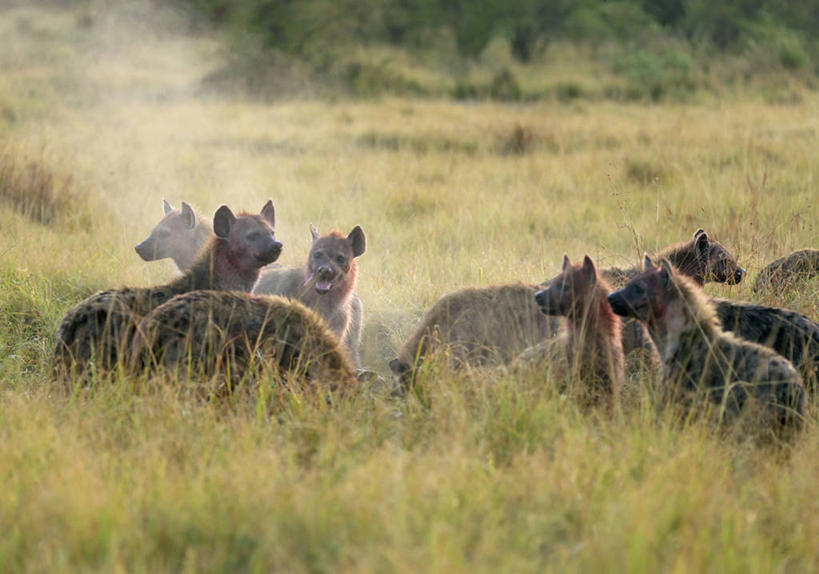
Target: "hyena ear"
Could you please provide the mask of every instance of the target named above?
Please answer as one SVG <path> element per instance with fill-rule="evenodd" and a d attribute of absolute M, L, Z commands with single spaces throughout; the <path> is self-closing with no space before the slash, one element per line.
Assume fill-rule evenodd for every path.
<path fill-rule="evenodd" d="M 643 264 L 643 271 L 647 271 L 653 268 L 654 266 L 652 261 L 649 255 L 644 253 Z"/>
<path fill-rule="evenodd" d="M 348 235 L 346 239 L 351 244 L 354 258 L 364 254 L 366 247 L 366 242 L 364 233 L 360 226 L 356 226 Z"/>
<path fill-rule="evenodd" d="M 708 248 L 709 238 L 707 234 L 703 229 L 699 229 L 694 235 L 695 245 L 698 252 L 702 253 Z"/>
<path fill-rule="evenodd" d="M 564 255 L 562 265 L 562 270 L 564 271 L 570 267 L 571 263 L 566 253 L 564 253 Z"/>
<path fill-rule="evenodd" d="M 169 213 L 173 211 L 173 207 L 171 205 L 167 200 L 163 199 L 163 205 L 164 215 L 168 215 Z"/>
<path fill-rule="evenodd" d="M 585 254 L 583 262 L 583 266 L 582 268 L 585 276 L 590 280 L 596 280 L 597 276 L 597 271 L 594 263 L 588 254 Z"/>
<path fill-rule="evenodd" d="M 213 225 L 213 229 L 214 233 L 217 237 L 225 239 L 228 238 L 231 229 L 236 220 L 236 218 L 228 206 L 224 205 L 219 207 L 214 216 Z"/>
<path fill-rule="evenodd" d="M 320 235 L 316 228 L 311 224 L 310 225 L 310 231 L 313 242 L 314 242 L 319 239 Z"/>
<path fill-rule="evenodd" d="M 196 225 L 196 215 L 190 205 L 183 201 L 181 205 L 181 212 L 185 222 L 187 229 L 194 229 Z"/>
<path fill-rule="evenodd" d="M 273 227 L 275 227 L 275 212 L 272 200 L 269 199 L 264 205 L 260 213 L 261 216 Z"/>
<path fill-rule="evenodd" d="M 672 267 L 668 259 L 664 258 L 660 262 L 661 272 L 661 277 L 663 281 L 663 286 L 667 288 L 671 282 L 671 277 L 673 273 Z"/>

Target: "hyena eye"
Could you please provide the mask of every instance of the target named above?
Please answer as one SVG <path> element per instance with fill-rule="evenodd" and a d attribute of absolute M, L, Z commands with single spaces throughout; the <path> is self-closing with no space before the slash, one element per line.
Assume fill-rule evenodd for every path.
<path fill-rule="evenodd" d="M 319 260 L 322 256 L 321 252 L 315 252 L 314 254 L 313 252 L 312 258 L 315 260 Z"/>
<path fill-rule="evenodd" d="M 248 233 L 246 237 L 248 241 L 254 241 L 258 239 L 259 237 L 259 233 L 255 231 Z"/>
<path fill-rule="evenodd" d="M 344 265 L 345 263 L 345 259 L 343 256 L 339 255 L 337 256 L 336 256 L 335 260 L 338 265 Z"/>

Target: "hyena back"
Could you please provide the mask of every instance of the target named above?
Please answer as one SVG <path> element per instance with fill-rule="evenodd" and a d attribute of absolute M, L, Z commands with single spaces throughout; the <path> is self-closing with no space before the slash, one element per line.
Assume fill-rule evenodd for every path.
<path fill-rule="evenodd" d="M 530 285 L 515 284 L 478 288 L 468 288 L 447 295 L 438 300 L 425 315 L 420 324 L 399 350 L 398 357 L 390 362 L 390 368 L 406 387 L 412 383 L 416 371 L 426 356 L 439 351 L 447 352 L 449 365 L 454 368 L 491 366 L 508 364 L 526 349 L 557 333 L 560 327 L 559 319 L 542 314 L 534 298 L 537 287 Z"/>
<path fill-rule="evenodd" d="M 312 384 L 331 390 L 347 390 L 356 385 L 354 368 L 323 320 L 314 312 L 297 301 L 276 296 L 257 296 L 237 292 L 215 291 L 195 291 L 177 296 L 155 309 L 143 319 L 133 343 L 133 360 L 136 367 L 145 366 L 162 369 L 182 376 L 194 372 L 197 379 L 219 377 L 235 384 L 268 367 L 289 380 L 306 379 Z"/>
<path fill-rule="evenodd" d="M 621 341 L 621 326 L 619 318 L 612 311 L 607 298 L 610 289 L 608 285 L 599 275 L 591 258 L 586 254 L 582 264 L 573 265 L 565 255 L 561 273 L 547 283 L 545 288 L 535 294 L 536 303 L 545 314 L 562 316 L 564 320 L 565 351 L 571 379 L 576 378 L 580 384 L 576 391 L 582 403 L 591 406 L 603 406 L 611 410 L 622 387 L 624 379 L 624 359 Z"/>
<path fill-rule="evenodd" d="M 208 241 L 213 233 L 210 223 L 196 214 L 189 204 L 182 202 L 180 209 L 174 209 L 167 201 L 163 199 L 164 216 L 151 232 L 148 237 L 135 246 L 136 251 L 144 261 L 153 261 L 168 258 L 172 259 L 180 271 L 185 272 L 191 267 L 199 251 Z"/>
<path fill-rule="evenodd" d="M 609 301 L 615 313 L 640 320 L 646 324 L 662 360 L 664 388 L 670 398 L 690 408 L 709 404 L 724 422 L 736 421 L 747 405 L 760 405 L 761 427 L 777 431 L 800 428 L 803 419 L 805 393 L 801 378 L 789 361 L 763 346 L 740 339 L 722 330 L 713 304 L 694 281 L 673 269 L 668 260 L 663 259 L 659 268 L 646 264 L 647 269 L 621 289 L 610 294 Z"/>
<path fill-rule="evenodd" d="M 753 291 L 787 288 L 799 281 L 811 278 L 819 274 L 819 249 L 813 249 L 809 248 L 795 251 L 769 264 L 758 274 L 753 287 Z"/>
<path fill-rule="evenodd" d="M 130 355 L 130 344 L 137 326 L 143 316 L 175 295 L 198 289 L 217 289 L 250 291 L 258 278 L 260 268 L 278 258 L 282 247 L 274 235 L 274 207 L 269 200 L 259 215 L 240 214 L 237 218 L 226 205 L 219 208 L 214 215 L 214 236 L 190 269 L 180 277 L 165 285 L 143 288 L 126 288 L 101 291 L 80 302 L 65 315 L 57 330 L 54 357 L 55 370 L 58 376 L 68 379 L 72 373 L 83 377 L 93 366 L 99 370 L 110 370 Z"/>
<path fill-rule="evenodd" d="M 328 324 L 331 330 L 343 344 L 356 367 L 360 366 L 361 333 L 363 321 L 363 304 L 354 291 L 357 280 L 357 258 L 365 252 L 366 242 L 363 230 L 358 225 L 346 236 L 335 230 L 321 237 L 311 224 L 310 229 L 313 242 L 305 266 L 298 268 L 268 270 L 262 274 L 253 293 L 279 295 L 296 299 L 317 312 Z"/>
<path fill-rule="evenodd" d="M 809 393 L 816 393 L 819 374 L 819 325 L 804 315 L 791 310 L 723 299 L 712 299 L 716 307 L 717 315 L 724 330 L 731 331 L 743 339 L 769 347 L 790 361 L 801 375 L 805 386 Z"/>

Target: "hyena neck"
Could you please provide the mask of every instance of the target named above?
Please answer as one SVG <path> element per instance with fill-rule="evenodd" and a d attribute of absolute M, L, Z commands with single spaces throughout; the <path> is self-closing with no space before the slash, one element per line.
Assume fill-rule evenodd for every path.
<path fill-rule="evenodd" d="M 260 271 L 258 267 L 248 268 L 240 266 L 231 255 L 228 241 L 222 238 L 214 237 L 210 244 L 202 250 L 188 271 L 169 285 L 171 289 L 179 293 L 195 290 L 233 290 L 250 292 L 257 281 Z"/>
<path fill-rule="evenodd" d="M 613 313 L 607 299 L 607 289 L 595 289 L 589 305 L 575 313 L 571 313 L 566 319 L 566 323 L 569 349 L 583 354 L 598 353 L 603 349 L 619 346 L 621 342 L 621 331 L 619 318 Z"/>
<path fill-rule="evenodd" d="M 701 286 L 705 283 L 705 277 L 703 272 L 701 259 L 696 252 L 696 247 L 693 240 L 687 242 L 669 247 L 665 250 L 656 256 L 656 259 L 666 258 L 680 273 L 690 278 L 697 284 Z"/>
<path fill-rule="evenodd" d="M 194 230 L 192 239 L 189 241 L 179 241 L 176 252 L 171 256 L 180 271 L 184 272 L 190 269 L 196 260 L 199 253 L 212 235 L 212 231 L 206 226 L 202 224 L 198 224 Z"/>
<path fill-rule="evenodd" d="M 713 304 L 708 300 L 703 291 L 690 280 L 677 281 L 670 291 L 676 295 L 668 303 L 661 318 L 649 322 L 648 326 L 650 334 L 664 363 L 669 363 L 681 359 L 686 361 L 696 347 L 713 345 L 719 337 L 721 329 Z"/>

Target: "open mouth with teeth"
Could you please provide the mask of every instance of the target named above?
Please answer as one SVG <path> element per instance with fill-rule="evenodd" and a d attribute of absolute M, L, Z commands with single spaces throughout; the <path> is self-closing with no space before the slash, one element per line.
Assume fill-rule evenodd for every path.
<path fill-rule="evenodd" d="M 332 288 L 334 283 L 333 279 L 327 280 L 318 279 L 315 284 L 314 287 L 317 293 L 322 294 L 328 293 Z"/>

